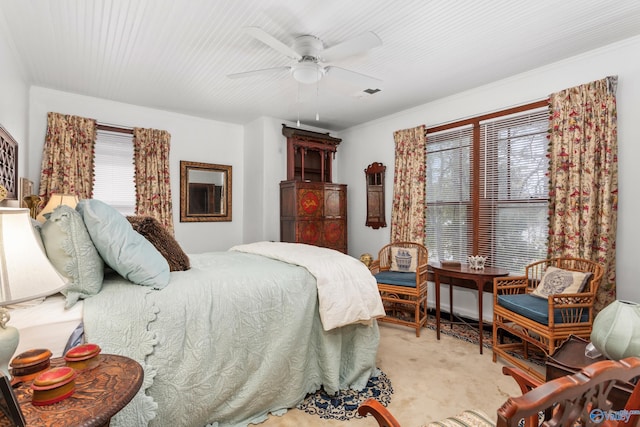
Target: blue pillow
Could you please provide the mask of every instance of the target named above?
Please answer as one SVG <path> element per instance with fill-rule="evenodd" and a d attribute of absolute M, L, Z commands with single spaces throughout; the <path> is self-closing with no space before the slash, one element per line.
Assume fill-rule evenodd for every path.
<path fill-rule="evenodd" d="M 79 299 L 88 297 L 97 294 L 102 288 L 104 268 L 104 263 L 94 245 L 79 213 L 69 206 L 61 205 L 52 212 L 46 215 L 47 221 L 39 227 L 43 245 L 50 261 L 60 274 L 68 280 L 68 285 L 62 292 L 66 297 L 66 308 L 72 307 Z"/>
<path fill-rule="evenodd" d="M 126 217 L 110 206 L 100 200 L 92 199 L 83 199 L 78 204 L 76 208 L 81 215 L 96 248 L 106 263 L 123 277 L 134 283 L 161 289 L 169 283 L 170 275 L 169 265 L 166 260 L 155 247 L 142 236 L 134 231 Z"/>

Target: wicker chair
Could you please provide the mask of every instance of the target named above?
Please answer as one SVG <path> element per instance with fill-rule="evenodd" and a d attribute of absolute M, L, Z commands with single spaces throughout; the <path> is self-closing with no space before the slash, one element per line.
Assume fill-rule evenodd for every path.
<path fill-rule="evenodd" d="M 542 379 L 542 375 L 528 366 L 522 359 L 513 355 L 518 352 L 522 358 L 527 359 L 530 355 L 529 343 L 540 349 L 548 356 L 554 353 L 555 349 L 572 334 L 589 340 L 593 324 L 596 293 L 603 276 L 603 269 L 601 265 L 593 261 L 575 258 L 554 258 L 536 262 L 526 267 L 524 276 L 516 277 L 511 276 L 494 278 L 493 331 L 493 362 L 498 356 Z M 553 293 L 544 298 L 533 294 L 550 266 L 573 272 L 591 273 L 582 291 L 574 293 Z M 502 334 L 506 331 L 514 339 L 507 342 Z"/>
<path fill-rule="evenodd" d="M 587 426 L 610 427 L 636 426 L 640 417 L 637 410 L 640 406 L 640 381 L 636 384 L 632 393 L 625 404 L 625 411 L 613 412 L 621 417 L 611 416 L 612 403 L 607 398 L 616 380 L 628 381 L 640 374 L 640 357 L 632 357 L 617 361 L 607 360 L 594 363 L 576 374 L 559 378 L 546 383 L 541 383 L 517 368 L 503 367 L 503 372 L 514 377 L 520 386 L 523 396 L 511 397 L 497 410 L 497 421 L 478 410 L 464 411 L 460 415 L 426 425 L 439 427 L 446 426 L 458 427 L 468 425 L 488 427 L 517 427 L 523 419 L 526 427 L 538 427 L 540 417 L 544 417 L 545 426 Z M 374 399 L 369 399 L 358 407 L 358 413 L 364 417 L 371 413 L 381 427 L 400 427 L 398 420 L 382 405 Z M 631 416 L 626 423 L 625 415 Z"/>
<path fill-rule="evenodd" d="M 416 328 L 416 337 L 419 337 L 421 328 L 427 325 L 427 274 L 428 252 L 427 248 L 419 243 L 407 242 L 396 242 L 385 246 L 378 252 L 378 258 L 370 265 L 370 270 L 376 278 L 387 316 L 378 320 L 382 321 L 399 324 Z M 410 251 L 417 255 L 417 260 L 414 259 L 415 271 L 407 272 L 400 271 L 394 266 L 398 263 L 393 256 L 399 251 Z M 397 315 L 407 311 L 411 310 L 412 321 L 406 320 Z"/>

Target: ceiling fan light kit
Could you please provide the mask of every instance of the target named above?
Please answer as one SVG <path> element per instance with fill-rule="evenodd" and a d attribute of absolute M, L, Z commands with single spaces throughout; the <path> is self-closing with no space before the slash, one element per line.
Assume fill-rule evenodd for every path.
<path fill-rule="evenodd" d="M 331 76 L 368 89 L 381 80 L 357 72 L 333 66 L 325 66 L 322 62 L 332 62 L 363 53 L 382 44 L 380 39 L 374 32 L 366 32 L 333 46 L 325 48 L 321 39 L 312 35 L 302 35 L 295 38 L 293 45 L 289 46 L 258 27 L 248 27 L 244 30 L 249 35 L 296 62 L 288 66 L 284 66 L 229 74 L 228 78 L 241 78 L 267 74 L 284 70 L 288 70 L 296 81 L 303 84 L 313 84 L 319 82 L 326 74 Z"/>
<path fill-rule="evenodd" d="M 325 72 L 323 68 L 314 62 L 300 62 L 300 63 L 293 65 L 291 73 L 296 80 L 301 83 L 306 84 L 312 84 L 316 83 L 321 79 Z"/>

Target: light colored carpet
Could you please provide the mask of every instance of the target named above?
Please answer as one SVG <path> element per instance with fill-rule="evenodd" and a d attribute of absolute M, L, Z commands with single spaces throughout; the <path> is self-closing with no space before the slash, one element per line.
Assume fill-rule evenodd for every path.
<path fill-rule="evenodd" d="M 513 379 L 502 374 L 503 361 L 499 360 L 493 364 L 491 350 L 485 348 L 482 356 L 477 345 L 443 334 L 440 341 L 436 340 L 435 330 L 423 329 L 420 337 L 416 339 L 414 330 L 385 323 L 380 323 L 381 339 L 377 360 L 378 365 L 391 381 L 394 392 L 388 407 L 403 427 L 418 427 L 425 423 L 455 415 L 466 409 L 479 409 L 492 416 L 508 397 L 520 395 L 519 389 Z M 326 420 L 293 408 L 282 417 L 273 416 L 258 426 L 265 427 L 275 426 L 282 427 L 323 426 L 372 427 L 378 426 L 372 417 L 352 419 L 348 421 Z"/>

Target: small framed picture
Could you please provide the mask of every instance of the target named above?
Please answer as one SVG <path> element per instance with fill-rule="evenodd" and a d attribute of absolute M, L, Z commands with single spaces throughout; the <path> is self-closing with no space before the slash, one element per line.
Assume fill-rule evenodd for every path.
<path fill-rule="evenodd" d="M 26 423 L 18 402 L 11 386 L 9 379 L 4 374 L 0 373 L 1 376 L 0 381 L 0 389 L 1 393 L 0 398 L 0 425 L 7 425 L 13 427 L 25 427 Z"/>

